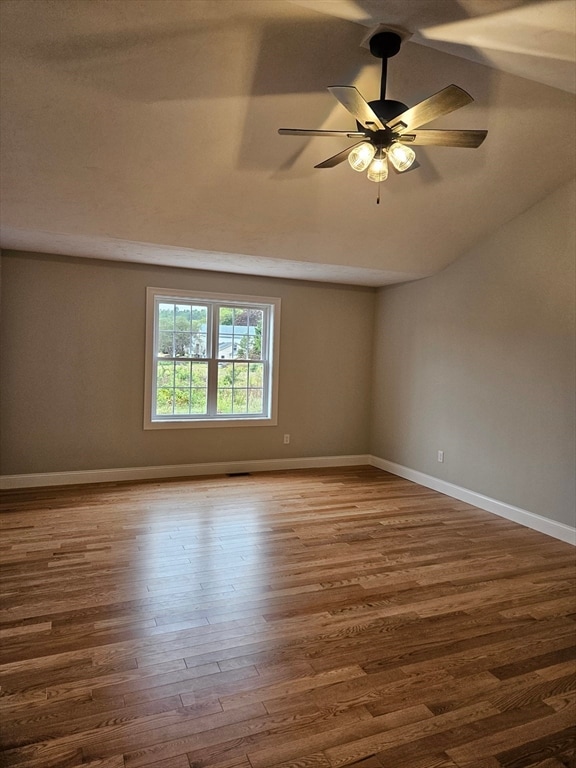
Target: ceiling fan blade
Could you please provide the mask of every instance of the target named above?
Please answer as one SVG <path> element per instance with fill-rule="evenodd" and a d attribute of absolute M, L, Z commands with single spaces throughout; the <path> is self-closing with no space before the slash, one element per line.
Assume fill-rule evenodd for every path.
<path fill-rule="evenodd" d="M 352 138 L 362 138 L 366 136 L 366 132 L 354 131 L 330 130 L 298 129 L 285 128 L 280 128 L 277 132 L 281 135 L 319 136 L 345 137 Z"/>
<path fill-rule="evenodd" d="M 408 133 L 404 133 L 399 136 L 400 142 L 409 144 L 469 148 L 476 148 L 480 146 L 484 140 L 487 134 L 487 130 L 418 130 Z"/>
<path fill-rule="evenodd" d="M 406 133 L 439 117 L 450 113 L 472 102 L 473 98 L 465 91 L 456 85 L 452 84 L 433 95 L 389 121 L 386 125 L 396 132 Z"/>
<path fill-rule="evenodd" d="M 321 163 L 314 166 L 316 168 L 328 168 L 333 167 L 341 163 L 346 160 L 348 156 L 352 149 L 362 142 L 357 142 L 346 149 L 327 159 Z"/>
<path fill-rule="evenodd" d="M 380 119 L 354 86 L 331 86 L 328 89 L 337 100 L 354 116 L 356 120 L 370 130 L 384 129 L 384 125 Z"/>

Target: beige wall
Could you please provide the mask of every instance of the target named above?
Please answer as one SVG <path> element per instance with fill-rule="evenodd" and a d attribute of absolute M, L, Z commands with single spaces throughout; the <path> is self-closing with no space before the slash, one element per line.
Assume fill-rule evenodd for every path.
<path fill-rule="evenodd" d="M 182 464 L 206 462 L 366 453 L 368 444 L 373 322 L 376 291 L 368 289 L 60 257 L 7 252 L 3 253 L 2 342 L 1 472 L 8 474 Z M 277 427 L 143 430 L 143 389 L 146 286 L 153 286 L 282 297 L 279 422 Z M 282 434 L 291 433 L 291 445 L 283 446 Z"/>
<path fill-rule="evenodd" d="M 440 274 L 421 281 L 374 291 L 367 289 L 13 252 L 5 253 L 2 264 L 1 473 L 10 474 L 312 456 L 370 453 L 560 522 L 574 525 L 574 284 L 574 230 L 575 186 L 571 183 L 509 223 Z M 281 374 L 278 427 L 146 431 L 142 430 L 145 287 L 151 285 L 282 297 Z M 437 463 L 437 449 L 445 450 L 445 464 Z M 281 443 L 285 431 L 293 436 L 289 447 Z"/>
<path fill-rule="evenodd" d="M 574 239 L 575 185 L 571 182 L 499 230 L 440 274 L 422 281 L 383 289 L 380 293 L 376 327 L 371 452 L 378 456 L 563 523 L 574 525 L 575 495 L 575 393 L 574 362 L 575 246 Z M 445 464 L 437 463 L 437 449 L 445 450 Z"/>

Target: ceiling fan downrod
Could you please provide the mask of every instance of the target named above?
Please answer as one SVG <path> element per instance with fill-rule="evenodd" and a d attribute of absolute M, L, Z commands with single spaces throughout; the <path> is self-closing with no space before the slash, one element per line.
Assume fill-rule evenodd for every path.
<path fill-rule="evenodd" d="M 369 41 L 370 51 L 372 55 L 382 60 L 380 95 L 382 101 L 386 99 L 387 69 L 387 65 L 388 59 L 396 55 L 400 50 L 402 40 L 399 34 L 389 31 L 384 31 L 374 35 Z"/>
<path fill-rule="evenodd" d="M 409 108 L 404 103 L 386 98 L 388 62 L 388 59 L 396 55 L 400 50 L 402 42 L 402 38 L 398 33 L 386 30 L 375 34 L 369 41 L 370 52 L 376 58 L 381 59 L 381 72 L 380 95 L 379 99 L 368 102 L 370 106 L 384 124 Z"/>

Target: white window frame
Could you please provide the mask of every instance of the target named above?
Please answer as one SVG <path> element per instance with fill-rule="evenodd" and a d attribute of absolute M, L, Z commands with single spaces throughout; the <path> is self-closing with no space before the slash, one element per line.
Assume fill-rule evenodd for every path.
<path fill-rule="evenodd" d="M 146 334 L 144 416 L 144 430 L 154 429 L 274 426 L 278 424 L 279 349 L 281 300 L 276 298 L 172 289 L 148 287 L 146 293 Z M 160 416 L 155 414 L 157 357 L 157 308 L 160 302 L 178 302 L 179 300 L 217 307 L 221 304 L 234 307 L 252 307 L 264 310 L 266 319 L 262 337 L 262 361 L 264 365 L 264 398 L 266 405 L 265 414 L 248 415 L 244 414 L 198 415 L 177 414 Z M 217 375 L 218 356 L 215 342 L 210 344 L 212 352 L 209 356 L 209 379 Z M 212 327 L 207 334 L 214 340 L 217 333 L 217 311 L 213 311 Z M 209 382 L 209 392 L 214 385 Z"/>

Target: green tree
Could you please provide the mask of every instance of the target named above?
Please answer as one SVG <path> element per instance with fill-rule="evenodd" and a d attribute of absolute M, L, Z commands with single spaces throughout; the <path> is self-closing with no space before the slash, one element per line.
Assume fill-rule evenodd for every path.
<path fill-rule="evenodd" d="M 252 335 L 248 333 L 242 337 L 238 346 L 238 357 L 246 359 L 257 360 L 261 359 L 262 335 L 262 328 L 257 326 L 254 329 L 254 334 Z"/>

